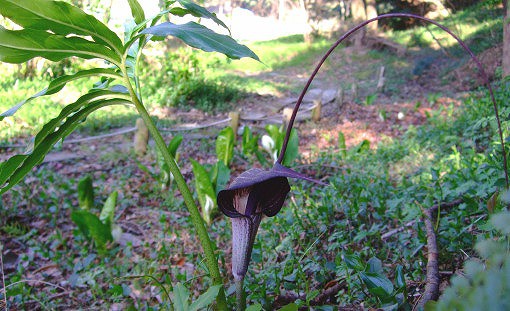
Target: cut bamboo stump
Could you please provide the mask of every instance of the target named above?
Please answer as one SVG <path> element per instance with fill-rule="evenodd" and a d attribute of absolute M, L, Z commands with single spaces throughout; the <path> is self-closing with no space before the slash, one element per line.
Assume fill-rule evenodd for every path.
<path fill-rule="evenodd" d="M 335 100 L 336 106 L 337 104 L 337 109 L 340 110 L 342 108 L 344 100 L 344 92 L 343 88 L 340 87 L 337 92 Z"/>
<path fill-rule="evenodd" d="M 239 126 L 239 123 L 240 113 L 236 111 L 237 112 L 229 112 L 228 116 L 230 119 L 230 126 L 233 130 L 234 134 L 237 135 Z"/>
<path fill-rule="evenodd" d="M 144 122 L 141 118 L 140 118 L 136 120 L 136 130 L 134 138 L 134 147 L 135 153 L 139 156 L 143 156 L 147 152 L 147 148 L 149 137 L 149 132 Z"/>
<path fill-rule="evenodd" d="M 352 96 L 352 100 L 353 102 L 357 102 L 358 100 L 358 86 L 357 84 L 353 84 L 351 88 Z"/>
<path fill-rule="evenodd" d="M 293 112 L 293 108 L 288 108 L 288 107 L 283 109 L 283 117 L 282 122 L 283 120 L 283 125 L 284 129 L 286 129 L 289 123 Z"/>
<path fill-rule="evenodd" d="M 385 71 L 385 67 L 383 66 L 381 66 L 379 73 L 378 81 L 377 86 L 377 91 L 380 92 L 384 91 L 385 81 L 385 77 L 384 75 Z"/>
<path fill-rule="evenodd" d="M 313 122 L 317 122 L 320 120 L 321 116 L 322 104 L 322 100 L 320 99 L 316 99 L 314 102 L 314 107 L 312 111 L 312 120 Z"/>

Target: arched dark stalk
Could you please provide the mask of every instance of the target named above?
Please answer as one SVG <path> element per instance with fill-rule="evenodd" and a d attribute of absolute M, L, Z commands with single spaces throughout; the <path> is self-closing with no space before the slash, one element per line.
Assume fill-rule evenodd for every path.
<path fill-rule="evenodd" d="M 480 61 L 463 41 L 448 28 L 435 21 L 418 15 L 403 13 L 393 13 L 389 14 L 384 14 L 363 22 L 351 29 L 337 40 L 326 53 L 315 68 L 302 91 L 298 99 L 288 124 L 283 144 L 278 158 L 277 163 L 281 164 L 283 160 L 292 129 L 297 113 L 305 94 L 319 70 L 323 64 L 336 47 L 355 32 L 372 22 L 383 19 L 390 18 L 411 18 L 421 20 L 433 24 L 446 32 L 455 39 L 470 56 L 477 66 L 480 74 L 489 91 L 494 110 L 496 117 L 503 158 L 503 166 L 505 175 L 506 187 L 509 188 L 509 182 L 506 153 L 499 113 L 493 90 L 486 73 Z"/>

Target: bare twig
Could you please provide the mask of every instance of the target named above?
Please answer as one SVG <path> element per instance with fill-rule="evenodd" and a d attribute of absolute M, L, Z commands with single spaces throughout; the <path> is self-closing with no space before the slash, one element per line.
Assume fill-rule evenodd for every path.
<path fill-rule="evenodd" d="M 336 283 L 336 284 L 328 288 L 321 293 L 312 300 L 311 305 L 321 305 L 325 303 L 329 299 L 337 294 L 342 288 L 345 284 L 341 283 Z"/>
<path fill-rule="evenodd" d="M 381 239 L 384 240 L 385 240 L 394 235 L 403 231 L 408 227 L 413 226 L 416 222 L 416 220 L 413 220 L 409 222 L 400 227 L 393 229 L 381 235 Z"/>
<path fill-rule="evenodd" d="M 437 300 L 439 296 L 439 287 L 440 283 L 439 270 L 438 251 L 436 235 L 432 221 L 434 211 L 435 212 L 441 208 L 451 208 L 460 205 L 463 201 L 462 199 L 458 199 L 451 202 L 445 203 L 440 203 L 432 206 L 432 207 L 423 210 L 423 221 L 424 221 L 427 239 L 427 266 L 425 290 L 417 305 L 421 310 L 427 302 L 431 300 Z"/>
<path fill-rule="evenodd" d="M 325 304 L 328 300 L 336 296 L 336 295 L 341 289 L 345 287 L 345 282 L 339 282 L 341 283 L 336 283 L 330 287 L 327 288 L 310 301 L 308 302 L 312 306 L 317 306 Z M 289 292 L 285 294 L 277 296 L 273 304 L 273 307 L 276 308 L 286 305 L 293 302 L 297 300 L 302 300 L 306 301 L 306 295 L 299 295 L 293 292 Z"/>
<path fill-rule="evenodd" d="M 432 222 L 432 214 L 431 209 L 427 209 L 423 211 L 424 216 L 422 221 L 424 221 L 427 239 L 427 264 L 426 281 L 425 290 L 420 300 L 418 305 L 420 309 L 424 307 L 425 303 L 431 300 L 436 300 L 439 296 L 439 274 L 438 251 L 437 245 L 436 236 Z"/>

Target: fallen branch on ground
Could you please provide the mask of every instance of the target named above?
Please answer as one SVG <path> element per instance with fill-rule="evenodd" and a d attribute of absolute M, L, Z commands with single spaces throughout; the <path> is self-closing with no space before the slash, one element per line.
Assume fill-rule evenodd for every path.
<path fill-rule="evenodd" d="M 441 208 L 448 208 L 460 205 L 463 201 L 462 199 L 458 199 L 448 203 L 442 203 L 434 205 L 432 207 L 423 210 L 423 219 L 425 226 L 427 241 L 427 266 L 425 290 L 418 303 L 419 309 L 422 309 L 429 300 L 437 300 L 439 296 L 439 287 L 440 283 L 438 253 L 439 255 L 437 244 L 436 235 L 432 221 L 434 211 L 435 212 Z"/>

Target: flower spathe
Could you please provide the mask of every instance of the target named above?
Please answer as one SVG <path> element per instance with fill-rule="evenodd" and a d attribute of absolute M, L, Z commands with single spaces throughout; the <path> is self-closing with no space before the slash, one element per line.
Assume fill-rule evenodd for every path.
<path fill-rule="evenodd" d="M 290 190 L 290 186 L 287 178 L 296 178 L 306 180 L 326 185 L 322 182 L 318 181 L 294 171 L 278 163 L 276 163 L 272 169 L 268 171 L 256 168 L 251 169 L 240 174 L 230 185 L 227 189 L 223 190 L 218 193 L 217 201 L 219 209 L 227 216 L 231 218 L 232 224 L 232 273 L 236 281 L 243 279 L 247 271 L 256 234 L 263 214 L 269 217 L 275 216 L 281 209 L 284 203 L 286 197 Z"/>

